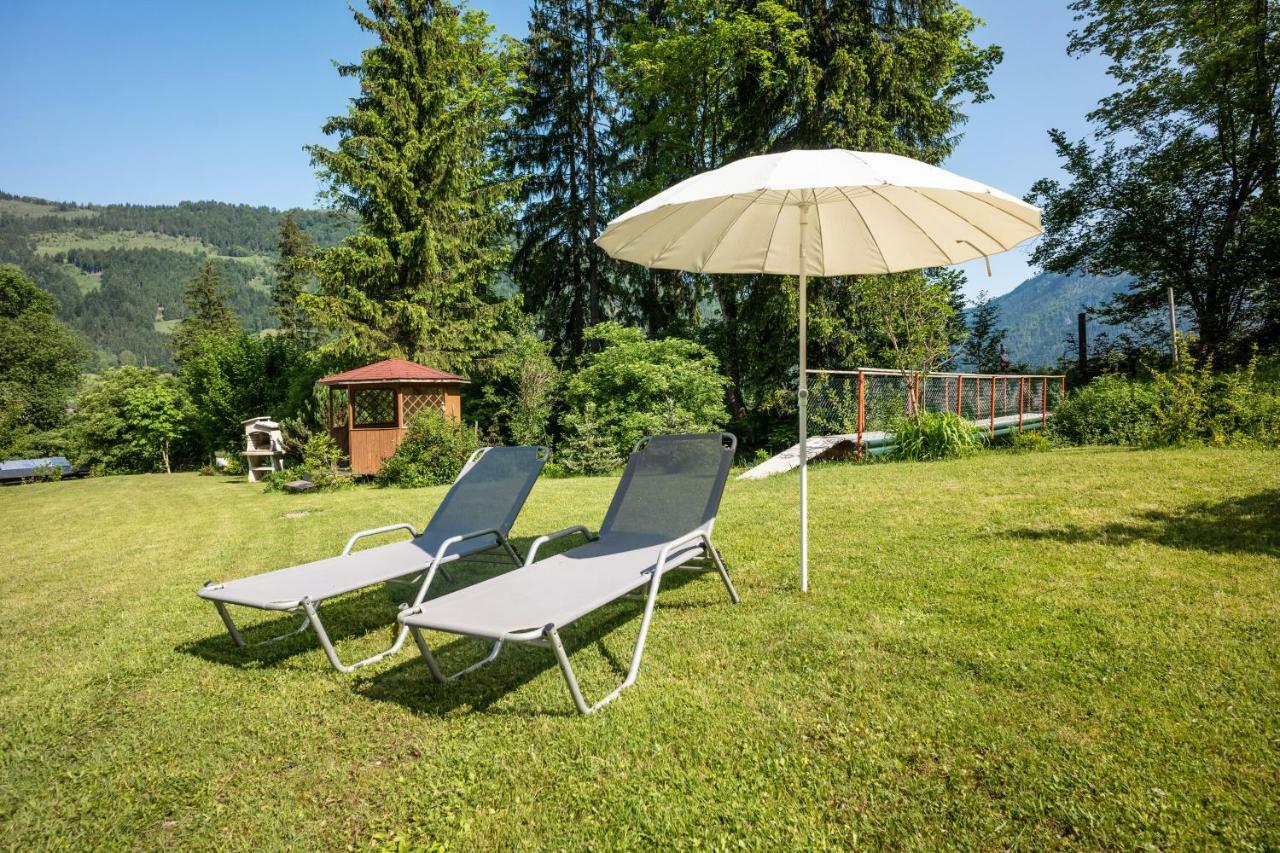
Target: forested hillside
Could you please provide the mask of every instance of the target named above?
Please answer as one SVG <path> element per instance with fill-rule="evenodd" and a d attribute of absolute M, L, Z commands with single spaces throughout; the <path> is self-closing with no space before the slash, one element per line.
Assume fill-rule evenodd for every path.
<path fill-rule="evenodd" d="M 147 364 L 165 369 L 173 367 L 168 335 L 182 315 L 182 291 L 204 258 L 213 258 L 232 293 L 232 306 L 246 328 L 257 332 L 271 327 L 270 290 L 274 274 L 272 268 L 283 210 L 212 202 L 184 202 L 174 206 L 118 205 L 73 205 L 0 193 L 0 263 L 16 263 L 41 287 L 56 296 L 60 317 L 83 335 L 94 350 L 93 369 L 124 364 Z M 299 210 L 294 212 L 305 233 L 320 246 L 333 246 L 354 229 L 350 217 L 326 211 Z"/>
<path fill-rule="evenodd" d="M 1008 331 L 1005 344 L 1010 361 L 1036 368 L 1051 368 L 1064 354 L 1074 358 L 1074 350 L 1068 354 L 1068 337 L 1075 334 L 1077 327 L 1077 315 L 1088 308 L 1102 305 L 1117 293 L 1126 290 L 1130 279 L 1123 277 L 1100 277 L 1081 274 L 1067 275 L 1052 273 L 1041 273 L 1023 282 L 1011 292 L 991 300 L 999 309 L 999 325 Z M 1092 317 L 1089 326 L 1090 343 L 1104 331 L 1113 337 L 1118 329 Z"/>

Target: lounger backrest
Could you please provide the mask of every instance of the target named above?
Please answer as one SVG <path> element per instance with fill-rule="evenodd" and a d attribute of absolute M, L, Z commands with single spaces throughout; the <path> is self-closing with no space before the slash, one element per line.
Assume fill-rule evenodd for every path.
<path fill-rule="evenodd" d="M 548 448 L 538 446 L 490 447 L 465 467 L 437 509 L 423 534 L 446 537 L 488 528 L 496 528 L 505 534 L 509 532 L 549 456 Z"/>
<path fill-rule="evenodd" d="M 600 531 L 602 538 L 615 535 L 650 539 L 655 542 L 668 541 L 708 524 L 715 519 L 736 447 L 736 438 L 728 433 L 653 436 L 639 442 L 631 454 Z"/>

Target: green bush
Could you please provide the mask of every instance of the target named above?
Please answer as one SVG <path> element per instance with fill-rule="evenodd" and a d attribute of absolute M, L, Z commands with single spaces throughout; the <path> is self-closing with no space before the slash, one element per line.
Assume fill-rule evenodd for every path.
<path fill-rule="evenodd" d="M 605 322 L 587 331 L 587 340 L 594 347 L 581 358 L 565 387 L 564 398 L 568 411 L 562 422 L 567 436 L 581 435 L 589 406 L 593 423 L 588 429 L 621 460 L 639 438 L 653 434 L 717 430 L 727 419 L 723 396 L 727 380 L 720 374 L 718 361 L 707 348 L 695 342 L 674 338 L 647 340 L 641 331 Z"/>
<path fill-rule="evenodd" d="M 1053 443 L 1043 431 L 1035 430 L 1029 430 L 1011 433 L 1008 441 L 1009 447 L 1013 452 L 1043 452 L 1052 449 Z"/>
<path fill-rule="evenodd" d="M 893 426 L 895 450 L 893 455 L 897 458 L 918 461 L 938 460 L 969 455 L 985 445 L 985 436 L 968 422 L 951 412 L 924 412 L 900 419 Z"/>
<path fill-rule="evenodd" d="M 168 469 L 171 446 L 181 441 L 187 433 L 190 420 L 190 402 L 175 376 L 160 373 L 153 368 L 119 367 L 105 372 L 88 384 L 77 400 L 76 409 L 69 426 L 76 463 L 102 467 L 106 473 L 140 473 Z"/>
<path fill-rule="evenodd" d="M 447 484 L 455 479 L 462 465 L 475 448 L 475 438 L 471 431 L 439 411 L 430 409 L 419 414 L 393 456 L 385 461 L 376 479 L 382 485 L 414 488 Z"/>
<path fill-rule="evenodd" d="M 556 462 L 558 471 L 567 476 L 597 476 L 611 473 L 622 466 L 624 456 L 600 428 L 594 403 L 587 403 L 583 411 L 568 423 L 569 433 L 557 444 Z"/>
<path fill-rule="evenodd" d="M 301 467 L 312 483 L 322 489 L 335 489 L 353 484 L 352 474 L 340 470 L 340 466 L 345 462 L 346 458 L 341 449 L 327 431 L 317 431 L 312 434 L 303 447 Z"/>
<path fill-rule="evenodd" d="M 1214 373 L 1207 364 L 1198 366 L 1184 350 L 1176 366 L 1145 381 L 1111 375 L 1101 377 L 1070 395 L 1055 411 L 1048 428 L 1051 436 L 1073 444 L 1118 444 L 1160 447 L 1194 444 L 1280 446 L 1280 389 L 1259 378 L 1256 361 L 1230 372 Z"/>
<path fill-rule="evenodd" d="M 1115 375 L 1101 376 L 1072 393 L 1055 409 L 1048 425 L 1049 435 L 1071 444 L 1082 445 L 1105 444 L 1141 444 L 1152 431 L 1155 418 L 1156 394 L 1150 384 Z"/>

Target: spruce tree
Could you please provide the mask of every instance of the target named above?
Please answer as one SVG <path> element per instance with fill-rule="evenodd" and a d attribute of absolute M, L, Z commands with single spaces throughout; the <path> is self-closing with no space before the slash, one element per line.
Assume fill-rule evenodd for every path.
<path fill-rule="evenodd" d="M 424 360 L 443 369 L 463 370 L 490 346 L 503 309 L 490 294 L 497 273 L 506 263 L 513 188 L 502 172 L 495 141 L 513 97 L 515 62 L 512 50 L 494 45 L 485 15 L 442 0 L 377 0 L 368 13 L 353 11 L 357 25 L 378 40 L 356 63 L 338 66 L 340 75 L 355 79 L 361 88 L 345 115 L 331 117 L 322 129 L 339 140 L 336 147 L 309 146 L 312 161 L 328 185 L 326 196 L 336 207 L 356 213 L 362 222 L 357 234 L 316 256 L 317 292 L 299 299 L 332 335 L 322 348 L 343 361 L 395 356 Z"/>
<path fill-rule="evenodd" d="M 301 228 L 293 211 L 288 211 L 281 222 L 278 245 L 278 259 L 275 264 L 276 278 L 272 291 L 273 313 L 277 319 L 279 331 L 287 337 L 301 339 L 309 337 L 311 329 L 307 315 L 299 303 L 299 297 L 306 292 L 309 276 L 306 263 L 314 248 L 312 241 Z"/>
<path fill-rule="evenodd" d="M 524 83 L 508 139 L 512 168 L 521 179 L 522 212 L 517 224 L 517 242 L 513 270 L 529 305 L 537 306 L 543 332 L 568 356 L 582 351 L 584 329 L 605 319 L 612 288 L 609 278 L 613 265 L 593 243 L 608 218 L 609 169 L 612 159 L 612 97 L 607 87 L 606 70 L 612 54 L 612 41 L 606 26 L 607 0 L 534 0 L 528 35 L 524 41 Z"/>
<path fill-rule="evenodd" d="M 961 351 L 969 365 L 980 372 L 987 373 L 1001 372 L 1005 367 L 1003 345 L 1008 331 L 999 326 L 1000 308 L 983 292 L 976 301 L 969 319 L 969 333 L 961 345 Z"/>
<path fill-rule="evenodd" d="M 186 314 L 173 334 L 171 343 L 175 360 L 180 365 L 188 361 L 197 354 L 204 340 L 209 337 L 221 337 L 236 333 L 240 328 L 239 320 L 229 305 L 230 292 L 223 282 L 218 267 L 212 259 L 206 258 L 195 276 L 187 286 L 183 298 Z"/>

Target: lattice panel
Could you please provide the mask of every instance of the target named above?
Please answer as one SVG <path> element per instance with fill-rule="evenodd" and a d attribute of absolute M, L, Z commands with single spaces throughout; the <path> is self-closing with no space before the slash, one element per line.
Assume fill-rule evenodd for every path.
<path fill-rule="evenodd" d="M 420 413 L 428 409 L 433 409 L 444 412 L 446 405 L 446 399 L 444 393 L 432 392 L 425 393 L 407 393 L 402 396 L 402 407 L 405 426 L 410 425 Z"/>
<path fill-rule="evenodd" d="M 355 426 L 383 425 L 394 425 L 396 421 L 393 391 L 384 389 L 368 389 L 354 392 L 354 399 L 353 403 Z"/>

